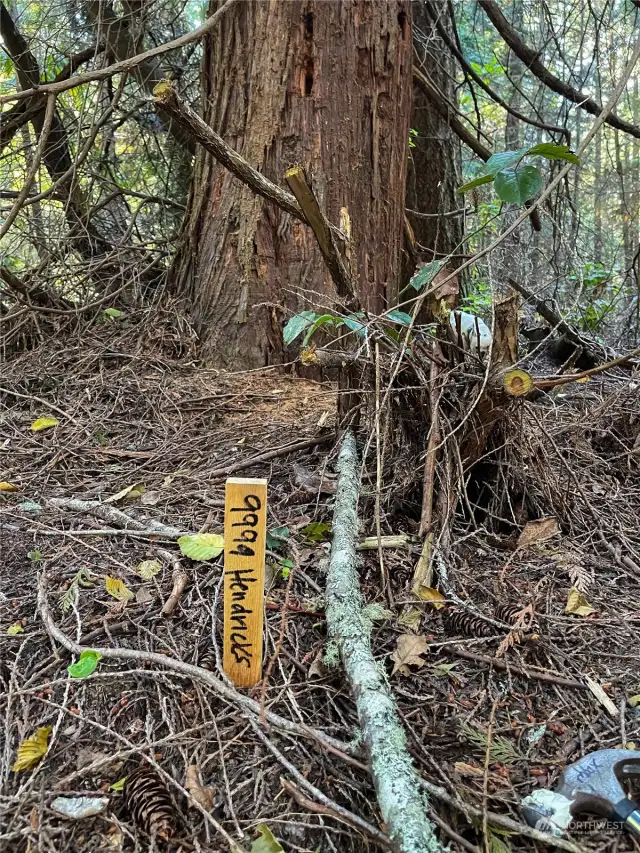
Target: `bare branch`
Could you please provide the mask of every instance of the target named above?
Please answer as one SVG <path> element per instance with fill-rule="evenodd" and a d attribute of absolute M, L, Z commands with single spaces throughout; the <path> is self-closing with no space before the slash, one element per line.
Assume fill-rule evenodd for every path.
<path fill-rule="evenodd" d="M 525 44 L 510 24 L 503 14 L 495 0 L 478 0 L 479 4 L 484 10 L 498 32 L 507 44 L 536 77 L 549 88 L 565 97 L 590 114 L 600 116 L 603 112 L 602 105 L 563 81 L 554 74 L 542 63 L 537 52 Z M 604 122 L 635 137 L 640 138 L 640 127 L 625 121 L 613 113 L 607 113 Z"/>
<path fill-rule="evenodd" d="M 565 136 L 569 143 L 570 133 L 568 129 L 559 126 L 551 125 L 527 116 L 514 109 L 496 92 L 487 84 L 480 74 L 475 71 L 450 37 L 446 29 L 442 24 L 437 15 L 432 18 L 440 36 L 450 50 L 457 59 L 463 69 L 489 96 L 495 102 L 514 117 L 530 125 L 547 131 Z M 425 4 L 428 15 L 430 11 L 429 4 Z"/>
<path fill-rule="evenodd" d="M 200 39 L 215 27 L 219 19 L 237 0 L 228 0 L 198 28 L 178 38 L 120 62 L 72 77 L 69 80 L 40 85 L 35 85 L 31 88 L 10 95 L 0 96 L 0 104 L 23 100 L 37 93 L 53 93 L 58 94 L 89 82 L 108 79 L 116 74 L 131 71 L 143 62 L 185 46 Z"/>
<path fill-rule="evenodd" d="M 156 103 L 160 104 L 167 114 L 189 131 L 195 141 L 199 143 L 230 171 L 260 196 L 275 203 L 281 208 L 298 219 L 308 224 L 305 216 L 293 195 L 280 188 L 255 169 L 234 150 L 196 113 L 180 99 L 169 81 L 165 81 L 156 87 L 155 92 Z"/>
<path fill-rule="evenodd" d="M 49 95 L 44 119 L 39 140 L 34 154 L 32 163 L 22 188 L 8 215 L 0 228 L 0 240 L 5 235 L 15 220 L 28 194 L 40 164 L 48 139 L 55 113 L 56 101 L 55 96 Z"/>
<path fill-rule="evenodd" d="M 108 51 L 117 61 L 125 61 L 135 55 L 136 49 L 137 34 L 129 24 L 130 19 L 126 17 L 120 18 L 116 15 L 111 4 L 96 0 L 86 3 L 89 18 L 97 29 L 99 36 L 104 39 Z M 137 81 L 143 91 L 151 95 L 155 87 L 166 76 L 158 63 L 148 60 L 141 60 L 133 70 Z M 159 108 L 158 114 L 167 131 L 174 137 L 179 144 L 192 155 L 194 151 L 193 140 L 184 130 L 181 125 L 172 120 Z"/>
<path fill-rule="evenodd" d="M 441 92 L 415 65 L 413 71 L 413 77 L 423 91 L 456 135 L 485 162 L 490 158 L 492 152 L 479 141 L 473 135 L 456 116 L 452 114 Z"/>
<path fill-rule="evenodd" d="M 299 165 L 290 168 L 284 176 L 316 237 L 321 252 L 340 296 L 348 298 L 354 296 L 355 288 L 336 243 L 329 223 L 323 213 L 306 179 L 303 168 Z"/>

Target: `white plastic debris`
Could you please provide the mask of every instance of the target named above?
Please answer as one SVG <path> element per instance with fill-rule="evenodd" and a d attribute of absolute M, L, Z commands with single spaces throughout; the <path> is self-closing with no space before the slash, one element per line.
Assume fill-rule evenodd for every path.
<path fill-rule="evenodd" d="M 450 315 L 450 323 L 454 336 L 457 335 L 456 314 L 460 316 L 460 329 L 463 349 L 477 354 L 483 355 L 489 351 L 492 341 L 492 335 L 490 330 L 483 320 L 475 315 L 461 311 L 452 311 Z"/>
<path fill-rule="evenodd" d="M 548 789 L 538 789 L 522 801 L 523 812 L 528 824 L 540 831 L 559 837 L 563 836 L 573 818 L 570 811 L 573 801 L 559 793 Z"/>
<path fill-rule="evenodd" d="M 75 820 L 79 820 L 99 814 L 105 810 L 109 802 L 109 797 L 57 797 L 51 804 L 51 808 L 55 811 L 64 816 Z"/>

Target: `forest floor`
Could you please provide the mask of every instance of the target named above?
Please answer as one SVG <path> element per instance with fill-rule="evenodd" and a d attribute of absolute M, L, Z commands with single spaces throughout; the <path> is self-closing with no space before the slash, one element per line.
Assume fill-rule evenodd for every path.
<path fill-rule="evenodd" d="M 323 661 L 326 636 L 322 596 L 329 544 L 321 526 L 309 540 L 309 523 L 330 524 L 335 489 L 333 436 L 336 393 L 331 384 L 305 380 L 275 369 L 224 375 L 169 354 L 181 335 L 170 318 L 112 321 L 63 335 L 5 362 L 0 383 L 0 480 L 17 487 L 0 493 L 0 687 L 0 851 L 152 850 L 125 807 L 117 783 L 144 760 L 159 771 L 172 796 L 177 832 L 169 850 L 228 850 L 217 826 L 248 849 L 264 822 L 287 851 L 359 851 L 383 849 L 345 815 L 336 820 L 332 802 L 382 831 L 373 785 L 363 762 L 349 757 L 359 729 L 354 704 L 340 667 L 329 669 Z M 461 512 L 447 559 L 448 583 L 472 610 L 462 636 L 447 623 L 446 610 L 414 599 L 409 587 L 420 544 L 385 550 L 386 571 L 392 582 L 393 604 L 381 590 L 377 551 L 364 552 L 361 579 L 365 600 L 380 605 L 373 631 L 373 652 L 390 677 L 415 763 L 423 777 L 469 803 L 522 821 L 518 802 L 534 788 L 553 785 L 565 764 L 594 749 L 640 743 L 640 675 L 637 637 L 640 624 L 640 395 L 627 376 L 568 386 L 559 396 L 521 405 L 512 449 L 529 475 L 547 526 L 528 526 L 528 541 L 497 533 L 490 518 L 474 526 Z M 268 559 L 266 658 L 270 679 L 252 694 L 266 709 L 344 741 L 344 751 L 324 752 L 312 741 L 256 725 L 253 717 L 204 683 L 179 673 L 171 661 L 206 664 L 215 673 L 215 654 L 221 626 L 221 558 L 199 564 L 181 558 L 189 581 L 172 616 L 163 615 L 180 555 L 175 541 L 148 530 L 156 520 L 184 532 L 222 532 L 224 480 L 233 475 L 269 477 L 269 529 L 281 528 Z M 433 797 L 429 811 L 453 851 L 531 849 L 532 841 L 487 822 L 484 842 L 480 823 Z M 52 635 L 52 625 L 80 643 L 160 653 L 168 663 L 104 659 L 87 679 L 71 679 L 66 672 L 72 656 Z M 141 523 L 142 533 L 94 533 L 114 526 L 88 509 L 61 505 L 60 498 L 100 502 L 137 483 L 145 489 L 111 504 Z M 472 613 L 492 617 L 501 603 L 535 608 L 535 634 L 525 639 L 493 629 Z M 12 772 L 20 743 L 43 726 L 52 726 L 47 756 L 34 769 Z M 107 797 L 102 813 L 73 822 L 51 807 L 61 795 Z M 404 506 L 382 518 L 383 534 L 416 534 L 419 509 Z M 612 832 L 592 832 L 577 839 L 584 850 L 632 850 L 631 838 Z M 422 657 L 402 661 L 398 639 L 422 636 Z M 134 596 L 124 603 L 105 590 L 106 576 L 123 580 Z M 143 561 L 156 559 L 162 564 L 159 573 L 145 581 L 135 569 Z M 301 776 L 330 798 L 322 805 L 304 790 Z M 36 417 L 57 417 L 57 427 L 31 432 Z M 362 511 L 362 536 L 376 534 L 372 512 Z M 50 624 L 43 623 L 38 594 L 48 601 Z M 571 588 L 578 612 L 566 613 Z M 284 557 L 295 566 L 288 574 L 279 563 Z"/>

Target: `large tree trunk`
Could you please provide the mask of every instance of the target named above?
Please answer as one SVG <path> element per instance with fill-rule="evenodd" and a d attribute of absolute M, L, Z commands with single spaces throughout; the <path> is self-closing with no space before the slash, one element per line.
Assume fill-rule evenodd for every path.
<path fill-rule="evenodd" d="M 461 184 L 459 145 L 445 119 L 420 88 L 415 87 L 411 125 L 412 132 L 410 164 L 407 193 L 408 217 L 416 239 L 420 256 L 424 261 L 442 260 L 455 251 L 461 242 L 463 217 L 454 213 L 457 208 L 464 209 L 465 201 L 463 196 L 456 195 L 456 188 Z M 438 20 L 449 32 L 453 39 L 452 24 L 445 0 L 413 0 L 412 7 L 414 28 L 415 64 L 438 89 L 446 101 L 455 102 L 456 95 L 454 91 L 455 69 L 446 49 L 435 28 L 434 20 Z M 460 259 L 455 259 L 450 265 L 457 266 Z"/>
<path fill-rule="evenodd" d="M 364 308 L 378 313 L 397 289 L 402 238 L 411 93 L 411 21 L 409 0 L 294 0 L 274 3 L 261 0 L 233 5 L 203 45 L 203 115 L 208 124 L 260 171 L 279 184 L 288 166 L 303 164 L 325 214 L 338 226 L 343 207 L 350 216 L 358 295 Z M 252 193 L 202 149 L 197 156 L 183 246 L 174 270 L 175 289 L 187 302 L 203 342 L 204 355 L 219 365 L 259 366 L 284 360 L 281 326 L 291 312 L 333 306 L 336 295 L 310 229 Z M 210 3 L 209 15 L 220 5 L 218 1 Z"/>

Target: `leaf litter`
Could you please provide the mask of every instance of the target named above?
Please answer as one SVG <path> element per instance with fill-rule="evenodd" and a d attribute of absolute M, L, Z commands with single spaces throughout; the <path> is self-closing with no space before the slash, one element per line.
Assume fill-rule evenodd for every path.
<path fill-rule="evenodd" d="M 0 822 L 29 833 L 33 808 L 38 814 L 40 789 L 29 782 L 34 769 L 49 791 L 68 778 L 68 788 L 107 792 L 137 767 L 119 733 L 181 786 L 191 765 L 198 768 L 198 786 L 220 792 L 212 813 L 233 836 L 236 827 L 224 803 L 229 782 L 234 813 L 244 827 L 265 824 L 281 847 L 318 849 L 332 829 L 311 821 L 300 829 L 300 806 L 281 792 L 282 768 L 236 713 L 214 701 L 206 686 L 140 662 L 99 661 L 88 682 L 66 676 L 72 657 L 57 660 L 37 613 L 38 575 L 45 571 L 52 617 L 69 636 L 87 638 L 87 646 L 144 649 L 190 663 L 215 657 L 212 636 L 220 638 L 220 602 L 216 595 L 222 560 L 190 562 L 175 545 L 156 545 L 152 534 L 146 553 L 167 567 L 148 581 L 131 569 L 141 564 L 140 540 L 129 536 L 26 536 L 41 519 L 53 531 L 109 527 L 104 519 L 47 505 L 52 496 L 96 501 L 144 481 L 145 489 L 135 500 L 120 499 L 117 506 L 143 526 L 151 519 L 197 535 L 211 513 L 209 531 L 222 530 L 223 476 L 208 473 L 296 440 L 333 432 L 334 387 L 263 373 L 230 376 L 192 370 L 168 355 L 181 339 L 171 312 L 140 326 L 136 371 L 114 359 L 101 364 L 102 352 L 130 352 L 131 332 L 119 321 L 88 330 L 84 347 L 101 369 L 78 369 L 78 351 L 68 339 L 34 349 L 3 365 L 3 384 L 20 389 L 24 372 L 35 377 L 66 376 L 53 395 L 33 385 L 33 393 L 48 397 L 61 411 L 81 413 L 103 429 L 102 442 L 63 419 L 26 448 L 13 439 L 3 450 L 6 482 L 20 482 L 20 495 L 2 494 L 0 510 L 12 504 L 11 528 L 4 530 L 3 571 L 0 576 L 0 625 L 29 624 L 26 634 L 0 635 L 0 661 L 20 691 L 5 709 L 9 748 L 2 760 L 7 787 L 0 802 Z M 471 641 L 447 631 L 443 610 L 410 595 L 413 548 L 385 550 L 385 566 L 394 588 L 395 617 L 371 622 L 373 652 L 389 675 L 399 666 L 391 682 L 402 714 L 411 722 L 408 732 L 419 773 L 441 784 L 423 750 L 448 774 L 484 763 L 492 703 L 481 700 L 488 692 L 498 699 L 491 738 L 488 808 L 517 815 L 519 794 L 553 781 L 548 769 L 602 744 L 618 745 L 620 720 L 612 712 L 626 701 L 626 742 L 640 743 L 640 688 L 633 653 L 637 635 L 639 578 L 619 560 L 640 550 L 637 526 L 638 472 L 634 458 L 619 460 L 619 450 L 640 414 L 640 402 L 625 392 L 625 377 L 592 380 L 570 404 L 545 409 L 545 436 L 525 401 L 511 447 L 502 450 L 506 494 L 526 496 L 530 515 L 514 526 L 514 545 L 530 523 L 542 521 L 511 551 L 498 545 L 506 533 L 473 530 L 460 518 L 446 560 L 448 588 L 433 578 L 448 601 L 450 590 L 490 620 L 501 603 L 534 607 L 540 638 L 505 647 L 500 659 L 511 671 L 455 655 L 455 648 L 492 659 L 508 633 L 491 626 L 492 635 Z M 324 614 L 315 604 L 325 587 L 322 563 L 330 538 L 333 461 L 330 444 L 243 468 L 241 476 L 269 476 L 270 529 L 291 531 L 277 543 L 294 568 L 284 644 L 268 688 L 268 707 L 294 720 L 300 710 L 309 724 L 349 742 L 359 727 L 339 666 L 326 667 Z M 306 774 L 322 773 L 324 792 L 377 826 L 375 797 L 368 774 L 334 759 L 328 764 L 305 744 L 286 739 L 286 757 Z M 35 416 L 26 400 L 8 398 L 0 441 L 25 432 Z M 361 552 L 364 600 L 386 610 L 375 552 Z M 172 588 L 172 561 L 180 559 L 193 578 L 171 620 L 158 615 Z M 56 844 L 72 853 L 81 853 L 99 834 L 90 820 L 82 823 L 85 839 L 79 846 L 70 820 L 58 822 Z M 420 461 L 399 457 L 384 486 L 390 494 L 406 495 Z M 287 580 L 277 574 L 266 613 L 271 636 L 278 637 Z M 564 464 L 547 464 L 554 454 L 553 441 L 589 496 L 597 495 L 597 521 L 612 549 L 598 539 L 592 508 L 585 504 Z M 47 703 L 33 703 L 33 694 L 62 705 L 68 682 L 70 712 L 47 753 L 53 715 Z M 466 801 L 482 807 L 484 775 L 467 771 L 461 791 Z M 360 834 L 344 824 L 331 843 L 354 853 L 363 848 Z M 105 577 L 121 581 L 133 597 L 113 602 L 127 610 L 110 612 Z M 385 532 L 414 534 L 409 517 L 386 509 Z M 583 596 L 591 613 L 565 612 L 570 587 Z M 184 813 L 188 836 L 195 838 L 205 825 L 198 810 Z M 362 536 L 375 535 L 369 503 L 361 505 Z M 583 690 L 537 680 L 537 672 L 584 684 Z M 72 454 L 73 462 L 53 472 L 51 451 Z M 97 758 L 78 770 L 77 753 L 91 746 Z M 398 630 L 412 639 L 408 654 L 398 655 Z M 22 748 L 22 770 L 11 774 L 20 746 L 36 735 L 36 744 Z M 446 822 L 452 819 L 448 808 L 432 798 L 431 806 Z M 293 495 L 294 461 L 306 475 Z M 121 812 L 129 833 L 138 831 L 127 810 Z M 40 513 L 15 503 L 24 494 Z M 488 505 L 488 511 L 505 518 L 504 505 Z M 508 838 L 512 850 L 524 849 L 521 838 Z M 143 589 L 154 590 L 150 602 L 137 594 Z M 124 799 L 116 788 L 110 808 Z M 603 489 L 614 471 L 616 487 Z"/>

